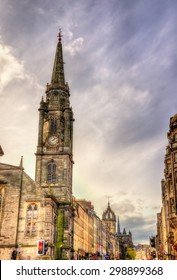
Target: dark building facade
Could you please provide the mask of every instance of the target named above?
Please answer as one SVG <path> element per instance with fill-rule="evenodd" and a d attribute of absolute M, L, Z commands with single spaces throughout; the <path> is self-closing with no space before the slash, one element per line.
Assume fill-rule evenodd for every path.
<path fill-rule="evenodd" d="M 169 130 L 167 134 L 168 141 L 168 145 L 166 147 L 166 151 L 164 163 L 165 164 L 164 173 L 164 178 L 161 182 L 162 200 L 162 205 L 160 213 L 157 214 L 157 231 L 156 244 L 156 248 L 161 259 L 177 259 L 177 114 L 170 118 Z"/>

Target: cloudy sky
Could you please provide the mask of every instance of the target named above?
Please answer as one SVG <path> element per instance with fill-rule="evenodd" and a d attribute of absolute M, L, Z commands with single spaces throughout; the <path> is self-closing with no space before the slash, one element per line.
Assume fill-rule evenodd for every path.
<path fill-rule="evenodd" d="M 160 182 L 163 176 L 165 148 L 167 144 L 167 132 L 169 128 L 169 118 L 177 112 L 177 26 L 176 22 L 177 0 L 93 0 L 0 0 L 0 137 L 0 144 L 4 151 L 3 162 L 15 165 L 19 164 L 21 155 L 23 156 L 25 171 L 34 179 L 35 161 L 35 153 L 37 141 L 38 121 L 38 109 L 41 98 L 45 93 L 46 83 L 50 82 L 57 40 L 57 34 L 60 26 L 63 32 L 63 47 L 65 66 L 65 77 L 69 84 L 71 93 L 71 103 L 75 117 L 74 128 L 74 161 L 73 192 L 76 197 L 91 200 L 99 217 L 107 206 L 108 198 L 114 212 L 119 216 L 121 227 L 132 231 L 134 244 L 148 242 L 150 236 L 156 233 L 156 213 L 160 211 L 161 203 Z"/>

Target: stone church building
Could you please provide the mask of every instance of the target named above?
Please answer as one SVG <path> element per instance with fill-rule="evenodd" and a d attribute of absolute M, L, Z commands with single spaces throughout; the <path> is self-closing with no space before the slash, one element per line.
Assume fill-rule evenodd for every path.
<path fill-rule="evenodd" d="M 131 232 L 127 233 L 125 229 L 125 227 L 122 233 L 120 230 L 119 216 L 117 222 L 117 232 L 116 229 L 116 216 L 114 212 L 111 208 L 109 201 L 108 204 L 107 209 L 103 212 L 102 219 L 102 220 L 105 225 L 107 229 L 107 246 L 106 251 L 109 255 L 111 259 L 111 256 L 117 256 L 122 259 L 126 259 L 126 252 L 127 248 L 132 248 L 134 247 L 132 239 L 132 236 Z"/>
<path fill-rule="evenodd" d="M 22 259 L 72 259 L 73 255 L 73 218 L 72 195 L 72 176 L 73 156 L 72 152 L 73 138 L 73 114 L 69 99 L 70 95 L 68 85 L 65 81 L 64 68 L 61 38 L 60 32 L 57 46 L 52 75 L 51 83 L 47 84 L 45 100 L 42 98 L 39 108 L 39 119 L 38 138 L 36 154 L 36 170 L 35 181 L 26 174 L 23 167 L 23 158 L 18 166 L 14 166 L 0 162 L 0 260 L 11 259 L 13 250 L 16 250 L 17 256 Z M 45 240 L 48 244 L 47 254 L 43 256 L 37 255 L 37 240 Z M 0 156 L 3 156 L 3 150 L 0 146 Z"/>

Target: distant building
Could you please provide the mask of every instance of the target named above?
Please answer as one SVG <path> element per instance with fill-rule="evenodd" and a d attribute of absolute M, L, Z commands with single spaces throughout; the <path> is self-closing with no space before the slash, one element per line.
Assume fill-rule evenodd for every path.
<path fill-rule="evenodd" d="M 107 234 L 107 240 L 106 245 L 107 243 L 106 250 L 107 255 L 109 255 L 110 259 L 113 259 L 119 257 L 119 253 L 118 251 L 119 247 L 117 238 L 116 237 L 116 218 L 115 214 L 112 210 L 110 206 L 110 205 L 109 201 L 108 204 L 107 209 L 103 212 L 102 217 L 103 224 L 106 226 Z"/>
<path fill-rule="evenodd" d="M 111 256 L 113 256 L 113 258 L 121 258 L 125 259 L 126 257 L 126 249 L 129 248 L 133 248 L 132 235 L 130 231 L 129 231 L 128 235 L 124 227 L 123 233 L 121 233 L 120 228 L 119 218 L 118 216 L 117 229 L 117 233 L 116 230 L 116 216 L 110 206 L 110 205 L 109 201 L 108 204 L 107 208 L 103 213 L 102 218 L 103 222 L 106 226 L 107 230 L 107 254 Z"/>
<path fill-rule="evenodd" d="M 130 231 L 127 233 L 125 228 L 124 227 L 123 232 L 120 231 L 120 227 L 119 216 L 118 218 L 117 227 L 117 231 L 116 235 L 118 239 L 119 243 L 119 245 L 120 257 L 124 259 L 125 257 L 126 259 L 126 249 L 128 248 L 132 248 L 134 247 L 132 239 L 132 233 Z"/>
<path fill-rule="evenodd" d="M 136 260 L 146 260 L 146 259 L 150 260 L 151 258 L 151 254 L 150 245 L 146 244 L 139 244 L 134 247 L 134 248 L 136 252 Z"/>

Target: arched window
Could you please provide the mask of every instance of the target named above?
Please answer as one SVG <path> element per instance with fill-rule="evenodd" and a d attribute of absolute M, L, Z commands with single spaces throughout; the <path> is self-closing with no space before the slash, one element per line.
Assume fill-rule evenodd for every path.
<path fill-rule="evenodd" d="M 38 212 L 37 205 L 35 204 L 31 204 L 27 206 L 26 215 L 26 235 L 30 236 L 33 235 L 37 235 L 37 228 Z"/>
<path fill-rule="evenodd" d="M 52 161 L 48 164 L 47 168 L 48 170 L 47 169 L 48 173 L 47 180 L 49 183 L 55 183 L 56 181 L 56 165 L 54 161 Z"/>

